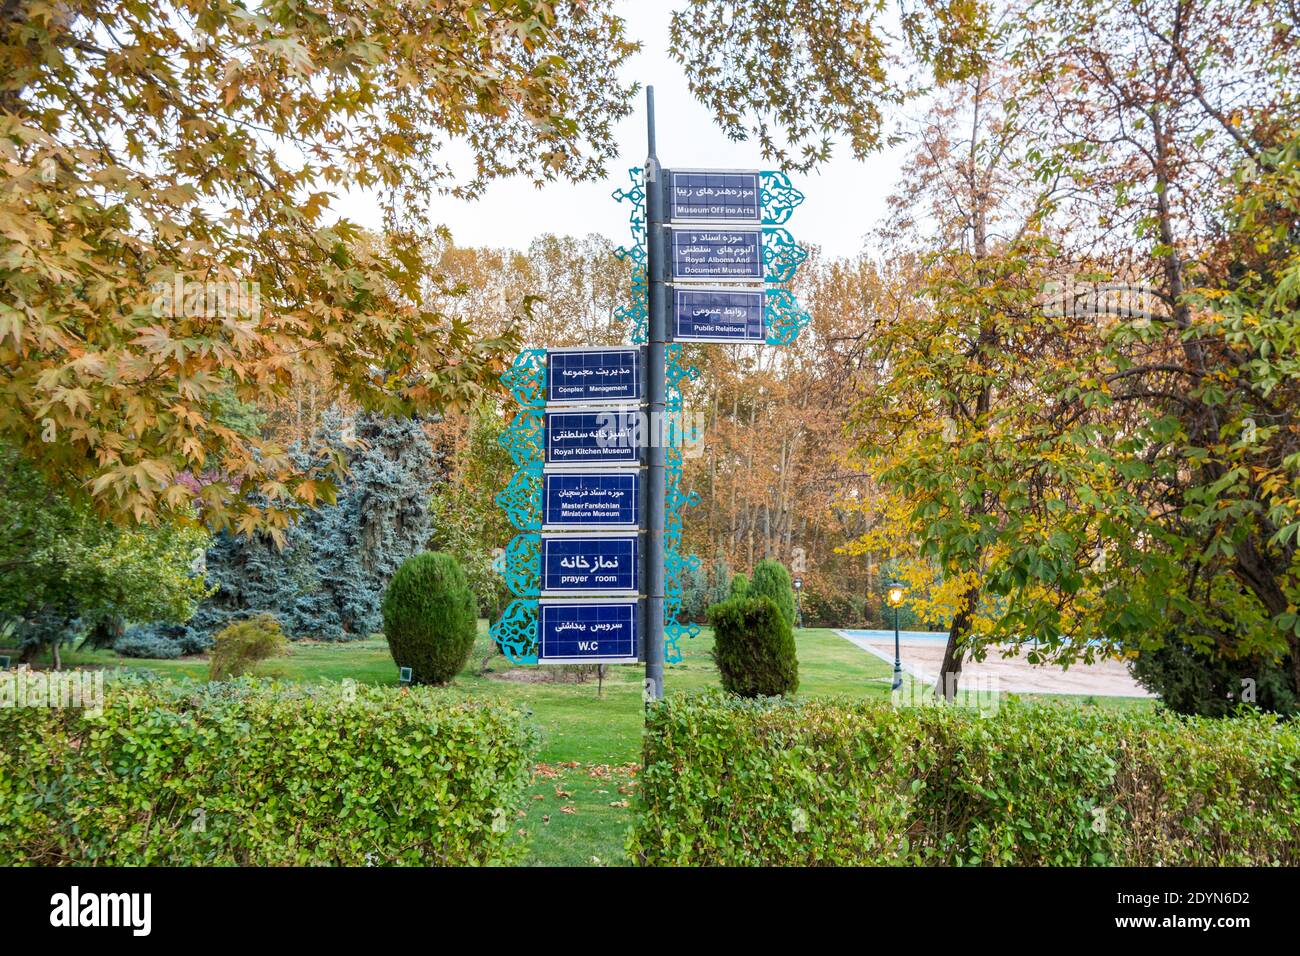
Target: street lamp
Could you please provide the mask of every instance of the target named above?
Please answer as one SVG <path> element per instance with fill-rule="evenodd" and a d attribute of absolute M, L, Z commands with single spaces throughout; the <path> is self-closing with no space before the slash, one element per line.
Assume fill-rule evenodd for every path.
<path fill-rule="evenodd" d="M 895 641 L 895 657 L 892 690 L 897 691 L 902 687 L 902 678 L 899 627 L 899 609 L 904 597 L 904 588 L 901 582 L 892 582 L 887 589 L 887 602 L 894 609 Z"/>
<path fill-rule="evenodd" d="M 793 580 L 793 589 L 795 593 L 797 614 L 796 623 L 797 628 L 802 629 L 803 625 L 801 602 L 801 593 L 803 581 L 801 575 L 796 575 Z"/>

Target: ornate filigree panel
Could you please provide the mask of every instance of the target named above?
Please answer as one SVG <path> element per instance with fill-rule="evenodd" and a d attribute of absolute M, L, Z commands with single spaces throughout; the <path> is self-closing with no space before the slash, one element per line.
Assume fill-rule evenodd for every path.
<path fill-rule="evenodd" d="M 793 187 L 787 174 L 779 171 L 763 171 L 761 175 L 760 198 L 762 206 L 762 219 L 764 225 L 780 225 L 786 223 L 795 210 L 804 200 L 805 196 L 801 191 Z"/>
<path fill-rule="evenodd" d="M 800 308 L 795 298 L 788 290 L 776 288 L 768 288 L 765 298 L 766 302 L 765 313 L 767 333 L 766 342 L 772 345 L 785 345 L 792 344 L 800 333 L 811 321 L 811 315 Z"/>

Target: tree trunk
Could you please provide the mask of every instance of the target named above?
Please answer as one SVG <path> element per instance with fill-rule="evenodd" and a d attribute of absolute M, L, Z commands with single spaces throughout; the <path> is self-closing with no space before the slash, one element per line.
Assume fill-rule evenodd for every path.
<path fill-rule="evenodd" d="M 935 688 L 935 697 L 942 696 L 947 703 L 953 703 L 957 693 L 963 663 L 964 649 L 960 643 L 969 631 L 979 593 L 979 587 L 972 587 L 963 595 L 960 609 L 954 616 L 950 628 L 938 681 Z"/>

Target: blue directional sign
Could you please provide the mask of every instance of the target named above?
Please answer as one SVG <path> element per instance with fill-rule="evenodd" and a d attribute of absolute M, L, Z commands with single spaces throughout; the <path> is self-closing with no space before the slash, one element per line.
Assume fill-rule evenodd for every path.
<path fill-rule="evenodd" d="M 637 529 L 640 519 L 640 476 L 638 472 L 629 470 L 604 474 L 559 472 L 543 474 L 543 526 L 547 528 L 580 528 Z"/>
<path fill-rule="evenodd" d="M 596 349 L 548 350 L 547 357 L 546 402 L 550 404 L 640 401 L 643 397 L 643 387 L 639 349 Z"/>
<path fill-rule="evenodd" d="M 638 538 L 636 534 L 615 536 L 547 535 L 542 538 L 541 568 L 542 572 L 541 591 L 580 594 L 636 594 L 638 590 Z"/>
<path fill-rule="evenodd" d="M 692 170 L 669 170 L 667 174 L 667 219 L 678 222 L 687 221 L 726 224 L 760 224 L 762 215 L 760 188 L 760 173 L 756 171 Z"/>
<path fill-rule="evenodd" d="M 539 605 L 538 640 L 538 662 L 543 664 L 606 663 L 636 663 L 638 658 L 639 630 L 639 606 L 637 601 L 622 602 L 578 603 L 541 601 Z"/>
<path fill-rule="evenodd" d="M 674 227 L 671 231 L 671 266 L 673 280 L 697 280 L 701 281 L 738 280 L 763 281 L 764 267 L 762 255 L 762 232 L 760 228 L 706 228 Z"/>
<path fill-rule="evenodd" d="M 764 342 L 766 338 L 765 311 L 765 293 L 757 290 L 738 288 L 676 288 L 674 292 L 674 340 L 708 342 Z"/>
<path fill-rule="evenodd" d="M 640 416 L 637 410 L 606 409 L 547 412 L 544 416 L 546 443 L 545 463 L 549 465 L 634 464 L 640 462 Z"/>

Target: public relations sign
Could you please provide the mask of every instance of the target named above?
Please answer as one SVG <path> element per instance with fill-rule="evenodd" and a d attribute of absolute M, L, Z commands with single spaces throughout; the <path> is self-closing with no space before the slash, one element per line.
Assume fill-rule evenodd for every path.
<path fill-rule="evenodd" d="M 541 592 L 546 593 L 637 595 L 639 582 L 639 543 L 637 535 L 594 535 L 558 534 L 543 536 L 541 543 Z"/>
<path fill-rule="evenodd" d="M 544 416 L 545 440 L 545 464 L 550 465 L 634 465 L 640 462 L 640 415 L 636 409 L 576 409 L 546 412 Z"/>
<path fill-rule="evenodd" d="M 675 288 L 673 296 L 674 308 L 673 340 L 680 341 L 740 343 L 766 342 L 765 309 L 765 293 L 758 290 L 730 287 L 711 287 L 707 288 Z"/>
<path fill-rule="evenodd" d="M 591 348 L 579 349 L 547 350 L 546 404 L 596 404 L 604 402 L 639 402 L 644 396 L 644 391 L 640 350 L 636 348 Z"/>
<path fill-rule="evenodd" d="M 539 605 L 538 632 L 538 663 L 566 664 L 589 663 L 636 663 L 638 659 L 639 633 L 639 605 L 638 601 L 589 603 L 540 600 Z"/>
<path fill-rule="evenodd" d="M 728 224 L 760 224 L 762 220 L 760 173 L 755 170 L 667 170 L 666 217 L 670 222 L 698 222 Z"/>
<path fill-rule="evenodd" d="M 761 282 L 765 278 L 762 251 L 762 232 L 760 227 L 745 228 L 673 227 L 671 231 L 670 261 L 673 280 L 702 281 L 740 281 Z"/>
<path fill-rule="evenodd" d="M 551 472 L 543 474 L 543 528 L 548 529 L 565 529 L 588 530 L 599 528 L 615 530 L 636 530 L 640 521 L 640 473 L 634 469 L 607 473 Z"/>

